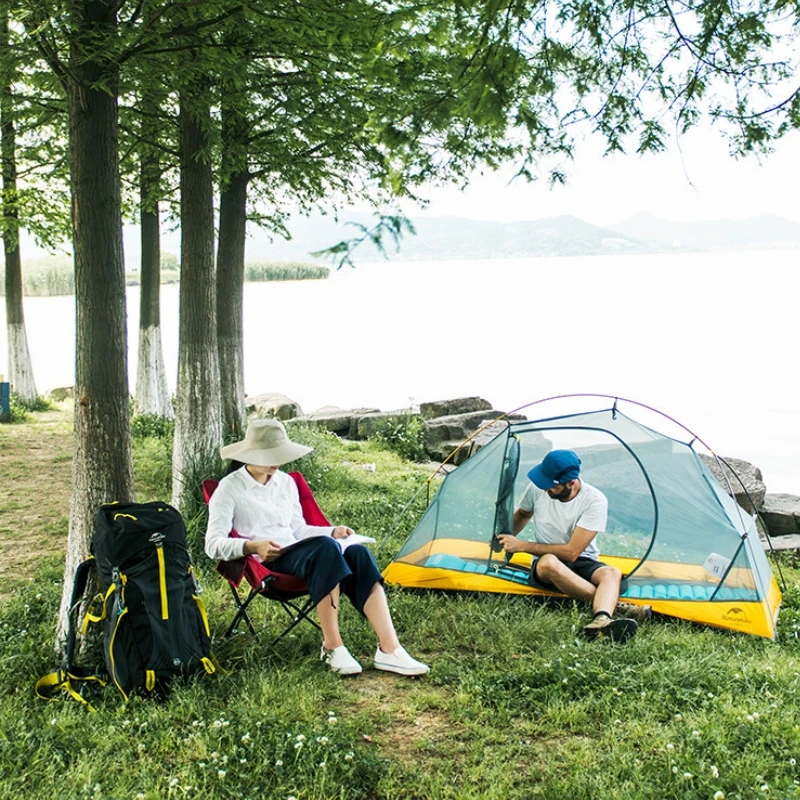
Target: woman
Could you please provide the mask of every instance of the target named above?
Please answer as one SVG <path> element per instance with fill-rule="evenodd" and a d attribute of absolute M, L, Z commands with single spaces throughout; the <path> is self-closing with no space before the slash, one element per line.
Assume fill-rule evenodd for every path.
<path fill-rule="evenodd" d="M 366 617 L 376 632 L 379 642 L 374 661 L 375 668 L 405 675 L 420 675 L 429 672 L 428 666 L 412 658 L 399 643 L 391 617 L 377 564 L 368 549 L 360 544 L 352 544 L 343 552 L 337 541 L 351 536 L 354 532 L 346 526 L 310 526 L 303 520 L 296 483 L 278 467 L 311 452 L 312 448 L 291 442 L 280 420 L 262 419 L 249 423 L 244 440 L 221 448 L 222 458 L 242 462 L 244 466 L 223 478 L 209 501 L 209 519 L 204 549 L 211 559 L 229 561 L 253 554 L 270 565 L 270 569 L 306 580 L 316 608 L 323 635 L 321 657 L 333 671 L 345 675 L 361 673 L 362 667 L 344 645 L 339 632 L 338 617 L 340 593 L 344 593 L 360 613 Z M 244 538 L 228 538 L 232 527 Z"/>

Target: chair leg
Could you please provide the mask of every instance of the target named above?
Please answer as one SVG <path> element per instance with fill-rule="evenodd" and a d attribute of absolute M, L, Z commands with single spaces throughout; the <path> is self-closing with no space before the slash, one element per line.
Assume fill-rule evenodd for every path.
<path fill-rule="evenodd" d="M 241 620 L 245 621 L 251 633 L 259 640 L 258 634 L 251 622 L 247 613 L 247 608 L 251 602 L 259 593 L 256 589 L 252 589 L 243 604 L 235 587 L 230 583 L 232 593 L 237 607 L 237 612 L 232 622 L 224 634 L 224 638 L 228 637 L 236 630 L 238 625 Z"/>
<path fill-rule="evenodd" d="M 309 616 L 314 607 L 313 600 L 309 597 L 301 608 L 290 601 L 282 601 L 281 605 L 290 617 L 292 617 L 292 621 L 288 627 L 277 637 L 271 642 L 270 646 L 273 646 L 297 626 L 301 622 L 305 620 L 321 632 L 321 628 L 317 622 Z"/>

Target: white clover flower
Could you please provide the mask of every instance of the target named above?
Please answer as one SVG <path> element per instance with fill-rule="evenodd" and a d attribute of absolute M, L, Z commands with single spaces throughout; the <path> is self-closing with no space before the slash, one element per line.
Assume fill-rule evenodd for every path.
<path fill-rule="evenodd" d="M 711 764 L 710 769 L 712 775 L 715 779 L 719 777 L 719 771 L 716 765 L 712 765 Z"/>
<path fill-rule="evenodd" d="M 283 761 L 279 759 L 280 760 L 276 760 L 275 765 L 276 767 L 280 767 L 283 766 Z"/>
<path fill-rule="evenodd" d="M 204 768 L 208 765 L 204 762 L 198 762 L 198 766 L 201 768 Z"/>
<path fill-rule="evenodd" d="M 672 769 L 673 774 L 677 774 L 678 770 L 678 767 L 674 765 L 673 764 Z"/>
<path fill-rule="evenodd" d="M 794 767 L 795 766 L 797 762 L 795 758 L 790 758 L 789 762 L 790 766 Z"/>
<path fill-rule="evenodd" d="M 145 800 L 146 795 L 144 793 L 140 792 L 135 795 L 136 800 Z"/>
<path fill-rule="evenodd" d="M 723 791 L 719 790 L 713 795 L 713 800 L 725 800 L 725 795 Z"/>
<path fill-rule="evenodd" d="M 679 722 L 680 721 L 683 719 L 682 714 L 678 713 L 677 712 L 674 716 L 674 720 Z"/>
<path fill-rule="evenodd" d="M 693 730 L 692 733 L 692 737 L 697 738 L 699 738 L 701 735 L 699 731 L 697 730 Z"/>
<path fill-rule="evenodd" d="M 325 768 L 326 767 L 326 763 L 325 761 L 321 761 L 318 766 L 321 768 Z"/>
<path fill-rule="evenodd" d="M 684 772 L 683 775 L 683 779 L 686 780 L 690 780 L 694 777 L 692 773 L 688 772 Z"/>
<path fill-rule="evenodd" d="M 143 743 L 139 743 L 137 746 L 137 750 L 140 752 L 142 752 L 146 750 L 146 745 Z"/>
<path fill-rule="evenodd" d="M 298 799 L 294 796 L 290 795 L 291 796 L 288 796 L 286 800 L 296 800 Z"/>
<path fill-rule="evenodd" d="M 329 738 L 325 736 L 320 736 L 322 737 L 317 737 L 317 742 L 323 745 L 324 745 L 328 744 L 329 740 Z"/>
<path fill-rule="evenodd" d="M 223 779 L 226 775 L 226 771 L 225 770 L 219 769 L 217 773 L 219 779 Z"/>
<path fill-rule="evenodd" d="M 667 743 L 666 748 L 667 751 L 674 751 L 675 748 L 673 743 Z"/>
<path fill-rule="evenodd" d="M 227 727 L 230 725 L 230 721 L 226 720 L 223 720 L 222 723 L 223 727 Z"/>
<path fill-rule="evenodd" d="M 336 712 L 331 710 L 328 711 L 328 716 L 331 717 L 336 716 Z"/>
<path fill-rule="evenodd" d="M 218 719 L 214 721 L 213 726 L 216 730 L 222 727 L 222 723 L 221 720 Z"/>
<path fill-rule="evenodd" d="M 179 781 L 180 780 L 176 777 L 172 777 L 169 783 L 169 787 L 174 787 L 178 785 Z"/>
<path fill-rule="evenodd" d="M 352 761 L 354 756 L 354 752 L 350 751 L 349 752 L 345 754 L 344 759 L 346 761 Z"/>
<path fill-rule="evenodd" d="M 328 723 L 331 725 L 335 725 L 338 721 L 338 718 L 334 716 L 330 716 L 328 719 Z"/>
<path fill-rule="evenodd" d="M 769 792 L 769 785 L 766 783 L 764 783 L 760 788 L 761 791 L 764 792 Z"/>
<path fill-rule="evenodd" d="M 562 679 L 562 684 L 566 684 L 568 683 L 568 679 L 566 677 Z"/>
<path fill-rule="evenodd" d="M 752 715 L 747 715 L 746 717 L 746 721 L 749 723 L 753 723 L 755 719 L 756 718 Z"/>
<path fill-rule="evenodd" d="M 57 722 L 56 718 L 51 718 L 50 722 L 51 726 L 55 726 L 57 723 Z"/>
<path fill-rule="evenodd" d="M 219 754 L 217 751 L 213 751 L 210 755 L 211 758 L 215 760 L 219 758 Z"/>
<path fill-rule="evenodd" d="M 303 746 L 303 742 L 296 742 L 294 746 L 295 751 L 296 750 L 300 750 Z"/>
<path fill-rule="evenodd" d="M 242 735 L 241 740 L 242 743 L 248 743 L 251 739 L 249 732 L 246 732 L 246 733 Z"/>
<path fill-rule="evenodd" d="M 303 742 L 306 738 L 307 737 L 303 734 L 298 734 L 296 737 L 296 741 L 299 742 Z"/>
<path fill-rule="evenodd" d="M 241 758 L 239 761 L 240 764 L 244 764 L 247 763 L 247 759 L 245 758 Z"/>

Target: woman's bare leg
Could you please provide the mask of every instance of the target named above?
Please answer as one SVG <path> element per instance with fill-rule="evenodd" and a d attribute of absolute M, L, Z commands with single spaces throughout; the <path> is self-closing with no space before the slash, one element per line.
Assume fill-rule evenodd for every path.
<path fill-rule="evenodd" d="M 364 613 L 378 636 L 380 649 L 385 653 L 393 653 L 400 645 L 391 617 L 385 592 L 381 583 L 376 583 L 373 587 L 363 609 Z"/>
<path fill-rule="evenodd" d="M 343 644 L 339 630 L 338 617 L 340 594 L 339 584 L 337 584 L 332 591 L 319 602 L 316 607 L 320 625 L 323 635 L 323 647 L 327 650 L 332 650 Z"/>

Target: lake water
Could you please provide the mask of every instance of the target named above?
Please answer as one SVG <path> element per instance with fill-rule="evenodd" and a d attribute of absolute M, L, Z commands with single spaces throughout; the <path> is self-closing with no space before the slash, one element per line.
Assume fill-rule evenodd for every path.
<path fill-rule="evenodd" d="M 503 412 L 546 397 L 571 393 L 601 393 L 637 400 L 676 418 L 722 456 L 743 458 L 761 467 L 769 491 L 800 494 L 800 407 L 796 390 L 798 360 L 797 299 L 799 286 L 797 250 L 447 262 L 366 264 L 334 273 L 328 281 L 248 284 L 245 293 L 245 388 L 250 395 L 274 390 L 292 397 L 307 413 L 325 405 L 394 409 L 429 400 L 479 394 Z M 72 383 L 74 364 L 74 298 L 26 298 L 25 313 L 38 391 Z M 177 363 L 178 287 L 162 287 L 162 322 L 167 370 L 174 388 Z M 131 387 L 135 386 L 138 289 L 128 290 Z M 4 307 L 0 309 L 0 373 L 7 373 Z M 562 410 L 564 404 L 547 404 L 524 411 L 531 418 Z M 630 415 L 669 434 L 660 421 L 629 407 Z M 588 408 L 608 407 L 605 401 L 595 401 Z"/>

